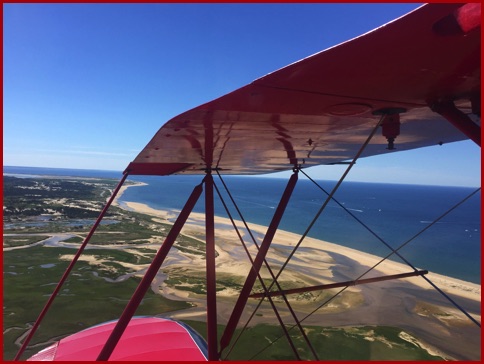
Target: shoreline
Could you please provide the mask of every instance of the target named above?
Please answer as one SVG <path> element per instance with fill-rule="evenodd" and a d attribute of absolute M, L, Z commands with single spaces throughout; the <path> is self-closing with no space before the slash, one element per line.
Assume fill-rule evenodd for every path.
<path fill-rule="evenodd" d="M 378 256 L 358 250 L 333 243 L 309 237 L 306 237 L 301 245 L 302 248 L 320 250 L 329 255 L 342 255 L 369 268 L 379 264 L 372 272 L 360 278 L 370 278 L 375 276 L 405 273 L 412 271 L 410 267 L 404 264 L 386 259 L 383 263 L 378 264 L 382 258 Z M 430 272 L 425 276 L 447 293 L 475 301 L 481 302 L 481 285 L 436 273 Z M 112 204 L 124 209 L 160 218 L 172 224 L 178 215 L 179 211 L 169 211 L 152 208 L 146 204 L 135 202 L 120 202 L 119 199 L 128 188 L 147 184 L 142 182 L 135 182 L 134 184 L 122 187 Z M 193 234 L 197 235 L 204 234 L 204 225 L 205 217 L 203 213 L 192 212 L 182 232 L 189 235 Z M 278 230 L 274 239 L 277 245 L 289 247 L 299 241 L 300 235 L 288 231 Z M 215 216 L 216 234 L 218 233 L 222 239 L 227 239 L 228 232 L 234 229 L 229 218 Z M 418 277 L 399 279 L 399 281 L 409 282 L 421 288 L 431 290 L 435 289 L 426 281 Z M 264 236 L 266 231 L 267 227 L 258 224 L 248 223 L 251 230 L 256 236 Z M 241 221 L 235 220 L 237 227 L 242 229 L 243 225 Z"/>
<path fill-rule="evenodd" d="M 335 290 L 311 292 L 300 295 L 287 295 L 295 314 L 305 326 L 345 328 L 357 327 L 388 326 L 401 328 L 401 335 L 415 336 L 415 345 L 447 360 L 480 360 L 480 329 L 421 277 L 413 277 L 347 287 L 336 299 L 327 304 L 328 297 L 334 295 Z M 354 279 L 379 262 L 381 258 L 364 252 L 313 238 L 306 238 L 278 281 L 284 288 L 288 284 L 299 287 L 346 281 Z M 251 267 L 231 224 L 228 218 L 215 217 L 216 272 L 218 281 L 228 276 L 235 280 L 246 277 Z M 429 272 L 426 277 L 468 311 L 475 321 L 481 322 L 481 289 L 480 285 Z M 169 317 L 176 320 L 192 320 L 205 322 L 206 318 L 206 305 L 205 296 L 175 287 L 158 280 L 152 286 L 153 291 L 169 299 L 182 300 L 192 303 L 192 308 L 169 313 Z M 266 259 L 273 269 L 283 265 L 282 255 L 287 256 L 288 250 L 299 241 L 299 235 L 285 231 L 277 231 Z M 178 269 L 183 269 L 188 276 L 202 274 L 205 269 L 205 259 L 175 250 L 171 253 L 193 260 L 173 264 L 167 261 L 162 274 L 165 278 Z M 219 324 L 226 324 L 232 312 L 239 290 L 230 287 L 217 292 L 217 320 Z M 179 212 L 154 209 L 143 203 L 124 202 L 129 210 L 152 216 L 161 221 L 173 223 Z M 191 213 L 180 234 L 205 241 L 204 213 Z M 411 272 L 411 268 L 401 263 L 387 260 L 363 278 Z M 266 299 L 247 326 L 274 322 L 274 313 Z M 248 299 L 239 324 L 245 323 L 256 308 L 258 300 Z M 267 227 L 249 223 L 249 227 L 258 238 L 264 235 Z M 293 322 L 287 309 L 278 311 L 283 322 Z M 265 279 L 271 277 L 261 269 L 261 276 Z M 257 250 L 249 248 L 254 259 Z M 282 301 L 273 301 L 282 309 Z"/>
<path fill-rule="evenodd" d="M 118 207 L 123 208 L 122 206 L 124 203 L 119 202 L 119 200 L 127 189 L 131 187 L 145 186 L 147 183 L 135 181 L 130 181 L 131 184 L 128 185 L 124 184 L 121 186 L 119 190 L 112 203 L 113 206 L 117 206 Z M 110 196 L 105 200 L 108 201 L 110 197 Z"/>
<path fill-rule="evenodd" d="M 336 299 L 326 304 L 327 299 L 335 293 L 336 289 L 287 296 L 295 314 L 304 325 L 341 328 L 383 326 L 396 327 L 402 329 L 402 335 L 409 334 L 416 338 L 416 345 L 447 360 L 480 360 L 480 329 L 467 317 L 420 276 L 346 287 Z M 281 286 L 304 287 L 353 280 L 380 261 L 380 257 L 332 243 L 307 237 L 278 280 Z M 243 283 L 251 267 L 231 224 L 229 218 L 215 217 L 216 270 L 217 280 L 222 281 L 228 276 Z M 481 285 L 429 272 L 426 277 L 467 311 L 477 322 L 481 321 Z M 171 319 L 206 321 L 206 305 L 205 296 L 175 287 L 158 280 L 152 287 L 153 291 L 169 299 L 182 300 L 192 303 L 192 308 L 169 313 Z M 299 235 L 285 231 L 277 231 L 266 259 L 273 269 L 282 265 L 289 251 L 299 240 Z M 192 260 L 181 262 L 165 262 L 164 278 L 179 269 L 183 269 L 188 276 L 202 274 L 205 269 L 205 259 L 175 250 L 169 253 Z M 219 324 L 227 324 L 240 289 L 227 288 L 217 292 L 217 320 Z M 158 210 L 141 203 L 125 202 L 126 208 L 132 211 L 153 216 L 155 221 L 173 223 L 179 211 Z M 180 234 L 203 241 L 205 236 L 204 213 L 191 213 Z M 363 278 L 411 272 L 411 268 L 401 263 L 387 260 Z M 275 318 L 269 303 L 265 300 L 248 326 L 273 323 Z M 256 308 L 258 300 L 248 299 L 239 324 L 245 323 Z M 249 223 L 249 227 L 258 239 L 266 234 L 267 227 Z M 287 310 L 282 310 L 278 312 L 284 322 L 290 322 L 292 318 Z M 260 273 L 264 279 L 270 278 L 263 268 Z M 252 245 L 249 249 L 254 258 L 256 251 Z M 274 301 L 282 309 L 282 301 Z"/>

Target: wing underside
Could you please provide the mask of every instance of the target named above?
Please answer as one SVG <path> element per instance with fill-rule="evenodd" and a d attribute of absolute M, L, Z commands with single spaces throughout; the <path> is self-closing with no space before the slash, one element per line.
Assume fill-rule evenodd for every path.
<path fill-rule="evenodd" d="M 176 116 L 164 125 L 128 167 L 129 174 L 149 174 L 162 175 L 178 173 L 199 174 L 210 168 L 217 168 L 227 174 L 258 174 L 343 162 L 352 158 L 382 117 L 381 110 L 397 114 L 399 132 L 395 140 L 395 150 L 389 150 L 388 139 L 378 132 L 363 153 L 363 157 L 447 143 L 469 138 L 437 112 L 432 111 L 435 105 L 451 102 L 464 115 L 471 115 L 476 110 L 476 100 L 480 100 L 480 5 L 446 4 L 428 4 L 398 19 L 364 35 L 321 52 L 267 75 L 235 91 Z M 474 14 L 479 11 L 479 22 Z"/>

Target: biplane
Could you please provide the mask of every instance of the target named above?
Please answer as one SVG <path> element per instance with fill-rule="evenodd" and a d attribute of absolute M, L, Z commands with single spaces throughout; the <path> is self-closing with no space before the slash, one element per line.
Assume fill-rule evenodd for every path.
<path fill-rule="evenodd" d="M 425 5 L 368 33 L 310 56 L 264 76 L 226 95 L 182 113 L 165 123 L 125 170 L 121 180 L 48 301 L 18 353 L 16 360 L 21 356 L 50 306 L 128 176 L 200 175 L 200 183 L 195 187 L 122 314 L 118 320 L 96 326 L 67 337 L 30 358 L 36 360 L 220 360 L 233 339 L 235 330 L 249 299 L 271 300 L 276 296 L 284 298 L 292 293 L 329 288 L 324 285 L 287 290 L 277 283 L 278 274 L 271 270 L 272 284 L 266 284 L 261 280 L 263 293 L 253 293 L 254 284 L 260 277 L 261 267 L 268 266 L 268 252 L 300 173 L 313 166 L 339 164 L 348 166 L 319 211 L 323 210 L 356 162 L 361 158 L 470 139 L 480 146 L 480 114 L 481 100 L 480 47 L 481 3 L 433 4 Z M 214 178 L 230 175 L 250 175 L 271 173 L 279 171 L 293 171 L 255 256 L 248 255 L 252 267 L 239 294 L 223 334 L 217 333 L 217 311 L 214 200 L 218 188 Z M 206 301 L 207 337 L 206 346 L 196 333 L 172 320 L 135 316 L 135 312 L 202 193 L 205 200 L 206 282 Z M 332 288 L 406 277 L 420 276 L 426 279 L 426 271 L 417 269 L 407 261 L 410 273 L 333 283 Z M 298 251 L 302 238 L 286 259 L 291 259 Z M 466 313 L 469 319 L 480 328 L 480 322 Z M 390 247 L 392 254 L 399 255 L 399 251 Z"/>

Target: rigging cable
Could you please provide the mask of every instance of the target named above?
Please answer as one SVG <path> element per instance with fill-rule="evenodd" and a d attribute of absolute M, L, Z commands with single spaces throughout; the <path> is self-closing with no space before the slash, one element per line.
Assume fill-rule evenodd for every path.
<path fill-rule="evenodd" d="M 482 189 L 479 187 L 436 219 L 430 224 L 402 244 L 396 249 L 392 249 L 393 251 L 353 281 L 357 281 L 367 274 L 392 255 L 397 252 L 428 229 L 450 213 Z M 450 297 L 426 277 L 423 275 L 421 276 L 435 289 L 458 309 L 475 324 L 480 328 L 482 325 L 461 307 Z M 350 286 L 346 286 L 332 296 L 299 321 L 304 321 L 320 309 L 325 306 L 346 290 Z M 251 357 L 254 358 L 281 338 L 279 337 Z M 294 327 L 290 327 L 287 331 L 291 331 Z"/>
<path fill-rule="evenodd" d="M 366 229 L 381 242 L 392 251 L 392 252 L 355 280 L 358 280 L 382 263 L 392 255 L 395 254 L 411 268 L 416 272 L 419 270 L 398 252 L 398 251 L 416 238 L 433 225 L 439 221 L 470 198 L 478 192 L 481 188 L 479 187 L 474 191 L 458 203 L 452 207 L 446 212 L 437 218 L 430 224 L 423 229 L 396 249 L 392 247 L 354 214 L 333 197 L 332 199 Z M 426 276 L 422 275 L 422 278 L 426 281 L 450 302 L 473 322 L 479 327 L 481 326 L 479 322 L 474 319 L 471 315 L 438 287 Z M 309 176 L 305 172 L 301 170 L 302 173 L 319 188 L 328 195 L 328 192 Z"/>
<path fill-rule="evenodd" d="M 466 201 L 479 191 L 482 189 L 479 187 L 461 201 L 452 207 L 446 212 L 433 221 L 433 222 L 402 244 L 396 249 L 389 254 L 371 268 L 369 269 L 371 270 L 373 269 L 391 256 L 395 253 L 403 259 L 397 252 L 424 232 L 443 218 Z M 424 279 L 435 289 L 450 302 L 458 309 L 475 324 L 480 328 L 481 324 L 475 319 L 464 309 L 458 304 L 448 295 L 444 292 L 437 286 L 426 276 L 422 276 L 423 280 Z"/>
<path fill-rule="evenodd" d="M 396 252 L 405 246 L 425 231 L 431 226 L 435 224 L 448 214 L 466 201 L 479 191 L 481 189 L 480 187 L 462 200 L 436 219 L 430 224 L 398 247 L 395 251 Z M 426 279 L 434 288 L 451 302 L 454 306 L 460 310 L 479 327 L 482 325 L 478 322 L 464 310 L 447 295 L 431 282 L 430 280 Z M 301 322 L 309 317 L 318 310 L 328 303 L 350 286 L 346 286 L 332 297 L 318 307 L 301 320 Z M 391 256 L 395 252 L 392 252 L 362 274 L 354 281 L 361 279 L 365 275 Z M 423 274 L 422 277 L 427 278 Z M 288 329 L 291 330 L 292 328 Z"/>
<path fill-rule="evenodd" d="M 241 219 L 255 246 L 259 248 L 256 240 L 252 233 L 252 232 L 248 225 L 239 208 L 229 190 L 221 176 L 217 171 L 220 179 L 225 189 L 236 209 Z M 242 333 L 246 330 L 253 317 L 254 317 L 262 303 L 264 299 L 261 299 L 255 308 L 240 332 L 236 338 L 232 346 L 227 354 L 225 358 L 227 358 L 230 354 L 236 344 L 241 337 Z M 274 278 L 273 278 L 276 283 L 279 282 Z M 252 261 L 251 257 L 248 258 Z M 270 267 L 266 264 L 268 268 Z"/>
<path fill-rule="evenodd" d="M 309 340 L 295 313 L 287 299 L 286 295 L 282 295 L 283 298 L 291 314 L 303 337 L 316 360 L 319 360 L 316 352 Z M 214 184 L 216 190 L 237 234 L 244 249 L 245 250 L 252 265 L 254 264 L 254 262 L 243 239 L 221 194 L 217 186 Z M 251 237 L 255 246 L 259 249 L 259 247 L 256 240 L 248 226 L 227 186 L 218 171 L 216 171 L 228 195 L 231 200 Z M 270 303 L 280 322 L 281 326 L 286 333 L 288 340 L 291 341 L 290 337 L 283 322 L 279 315 L 276 307 L 271 297 L 270 299 Z M 276 283 L 279 290 L 283 290 L 275 278 L 275 276 L 266 259 L 263 260 L 272 278 Z M 226 359 L 239 339 L 242 333 L 247 328 L 247 323 L 241 332 L 235 340 L 234 344 L 225 357 Z M 260 274 L 258 274 L 259 280 L 265 292 L 269 292 Z M 251 316 L 251 319 L 260 306 L 260 302 Z M 297 350 L 294 347 L 296 357 L 300 360 Z"/>

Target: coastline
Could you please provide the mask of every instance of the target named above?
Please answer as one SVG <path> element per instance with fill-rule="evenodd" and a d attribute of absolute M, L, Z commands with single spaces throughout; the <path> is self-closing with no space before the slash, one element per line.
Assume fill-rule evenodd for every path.
<path fill-rule="evenodd" d="M 336 290 L 297 295 L 288 295 L 288 299 L 295 314 L 304 325 L 319 327 L 351 328 L 356 327 L 391 326 L 402 329 L 401 337 L 408 337 L 411 343 L 447 360 L 480 360 L 480 329 L 458 309 L 452 305 L 426 281 L 419 276 L 348 287 L 334 300 L 326 305 L 326 301 Z M 284 288 L 288 283 L 300 287 L 353 280 L 379 262 L 381 258 L 364 252 L 313 238 L 306 238 L 278 280 Z M 164 262 L 165 267 L 152 284 L 153 291 L 171 300 L 182 300 L 190 302 L 193 308 L 167 313 L 172 319 L 206 321 L 206 305 L 205 296 L 165 283 L 165 279 L 180 269 L 188 276 L 203 276 L 205 269 L 205 259 L 172 249 L 173 259 Z M 243 283 L 251 267 L 246 254 L 228 218 L 215 217 L 216 271 L 218 281 L 227 277 Z M 481 285 L 429 272 L 427 278 L 466 309 L 475 320 L 481 321 Z M 299 235 L 285 231 L 278 231 L 269 250 L 267 260 L 276 273 L 292 247 L 299 241 Z M 274 313 L 266 299 L 249 323 L 248 319 L 256 308 L 258 300 L 249 299 L 242 315 L 240 323 L 248 322 L 248 326 L 274 322 Z M 230 287 L 217 292 L 217 320 L 219 324 L 226 324 L 234 306 L 239 290 Z M 141 203 L 123 202 L 124 208 L 154 217 L 154 221 L 174 223 L 179 211 L 158 210 Z M 180 234 L 205 242 L 205 214 L 192 212 Z M 401 263 L 387 260 L 363 278 L 411 272 L 411 268 Z M 266 227 L 250 223 L 249 227 L 258 240 L 265 235 Z M 284 322 L 293 322 L 288 310 L 282 309 L 279 313 Z M 261 269 L 261 276 L 265 279 L 270 279 L 266 269 Z M 249 250 L 254 258 L 256 251 L 253 245 Z M 241 228 L 242 223 L 237 220 L 236 225 Z M 275 303 L 282 308 L 282 300 Z"/>
<path fill-rule="evenodd" d="M 404 264 L 386 259 L 383 263 L 378 264 L 382 258 L 368 253 L 310 237 L 306 237 L 300 247 L 322 251 L 326 259 L 334 260 L 336 255 L 342 255 L 368 268 L 378 266 L 361 279 L 378 276 L 412 272 L 411 268 Z M 480 302 L 481 298 L 481 285 L 430 272 L 425 276 L 446 293 Z M 131 185 L 122 187 L 112 204 L 124 209 L 156 217 L 172 224 L 178 215 L 179 211 L 173 211 L 159 210 L 138 202 L 120 202 L 119 199 L 127 188 L 146 185 L 142 182 L 137 182 Z M 182 232 L 184 234 L 199 236 L 204 234 L 204 225 L 205 217 L 203 213 L 192 212 Z M 231 221 L 227 218 L 215 216 L 216 235 L 220 240 L 229 239 L 235 242 L 234 236 L 231 237 L 233 228 Z M 299 241 L 300 236 L 291 232 L 279 230 L 276 235 L 274 241 L 278 245 L 289 247 L 293 246 Z M 428 282 L 420 277 L 399 279 L 402 281 L 410 282 L 422 289 L 429 290 L 435 290 Z M 264 236 L 267 227 L 260 225 L 249 223 L 249 227 L 255 235 Z M 225 264 L 218 264 L 228 273 L 235 273 L 239 271 L 235 269 L 230 270 Z M 237 227 L 243 230 L 243 222 L 236 220 Z M 324 269 L 328 269 L 328 263 L 326 262 L 321 266 L 325 265 Z M 247 259 L 246 255 L 239 258 Z"/>

